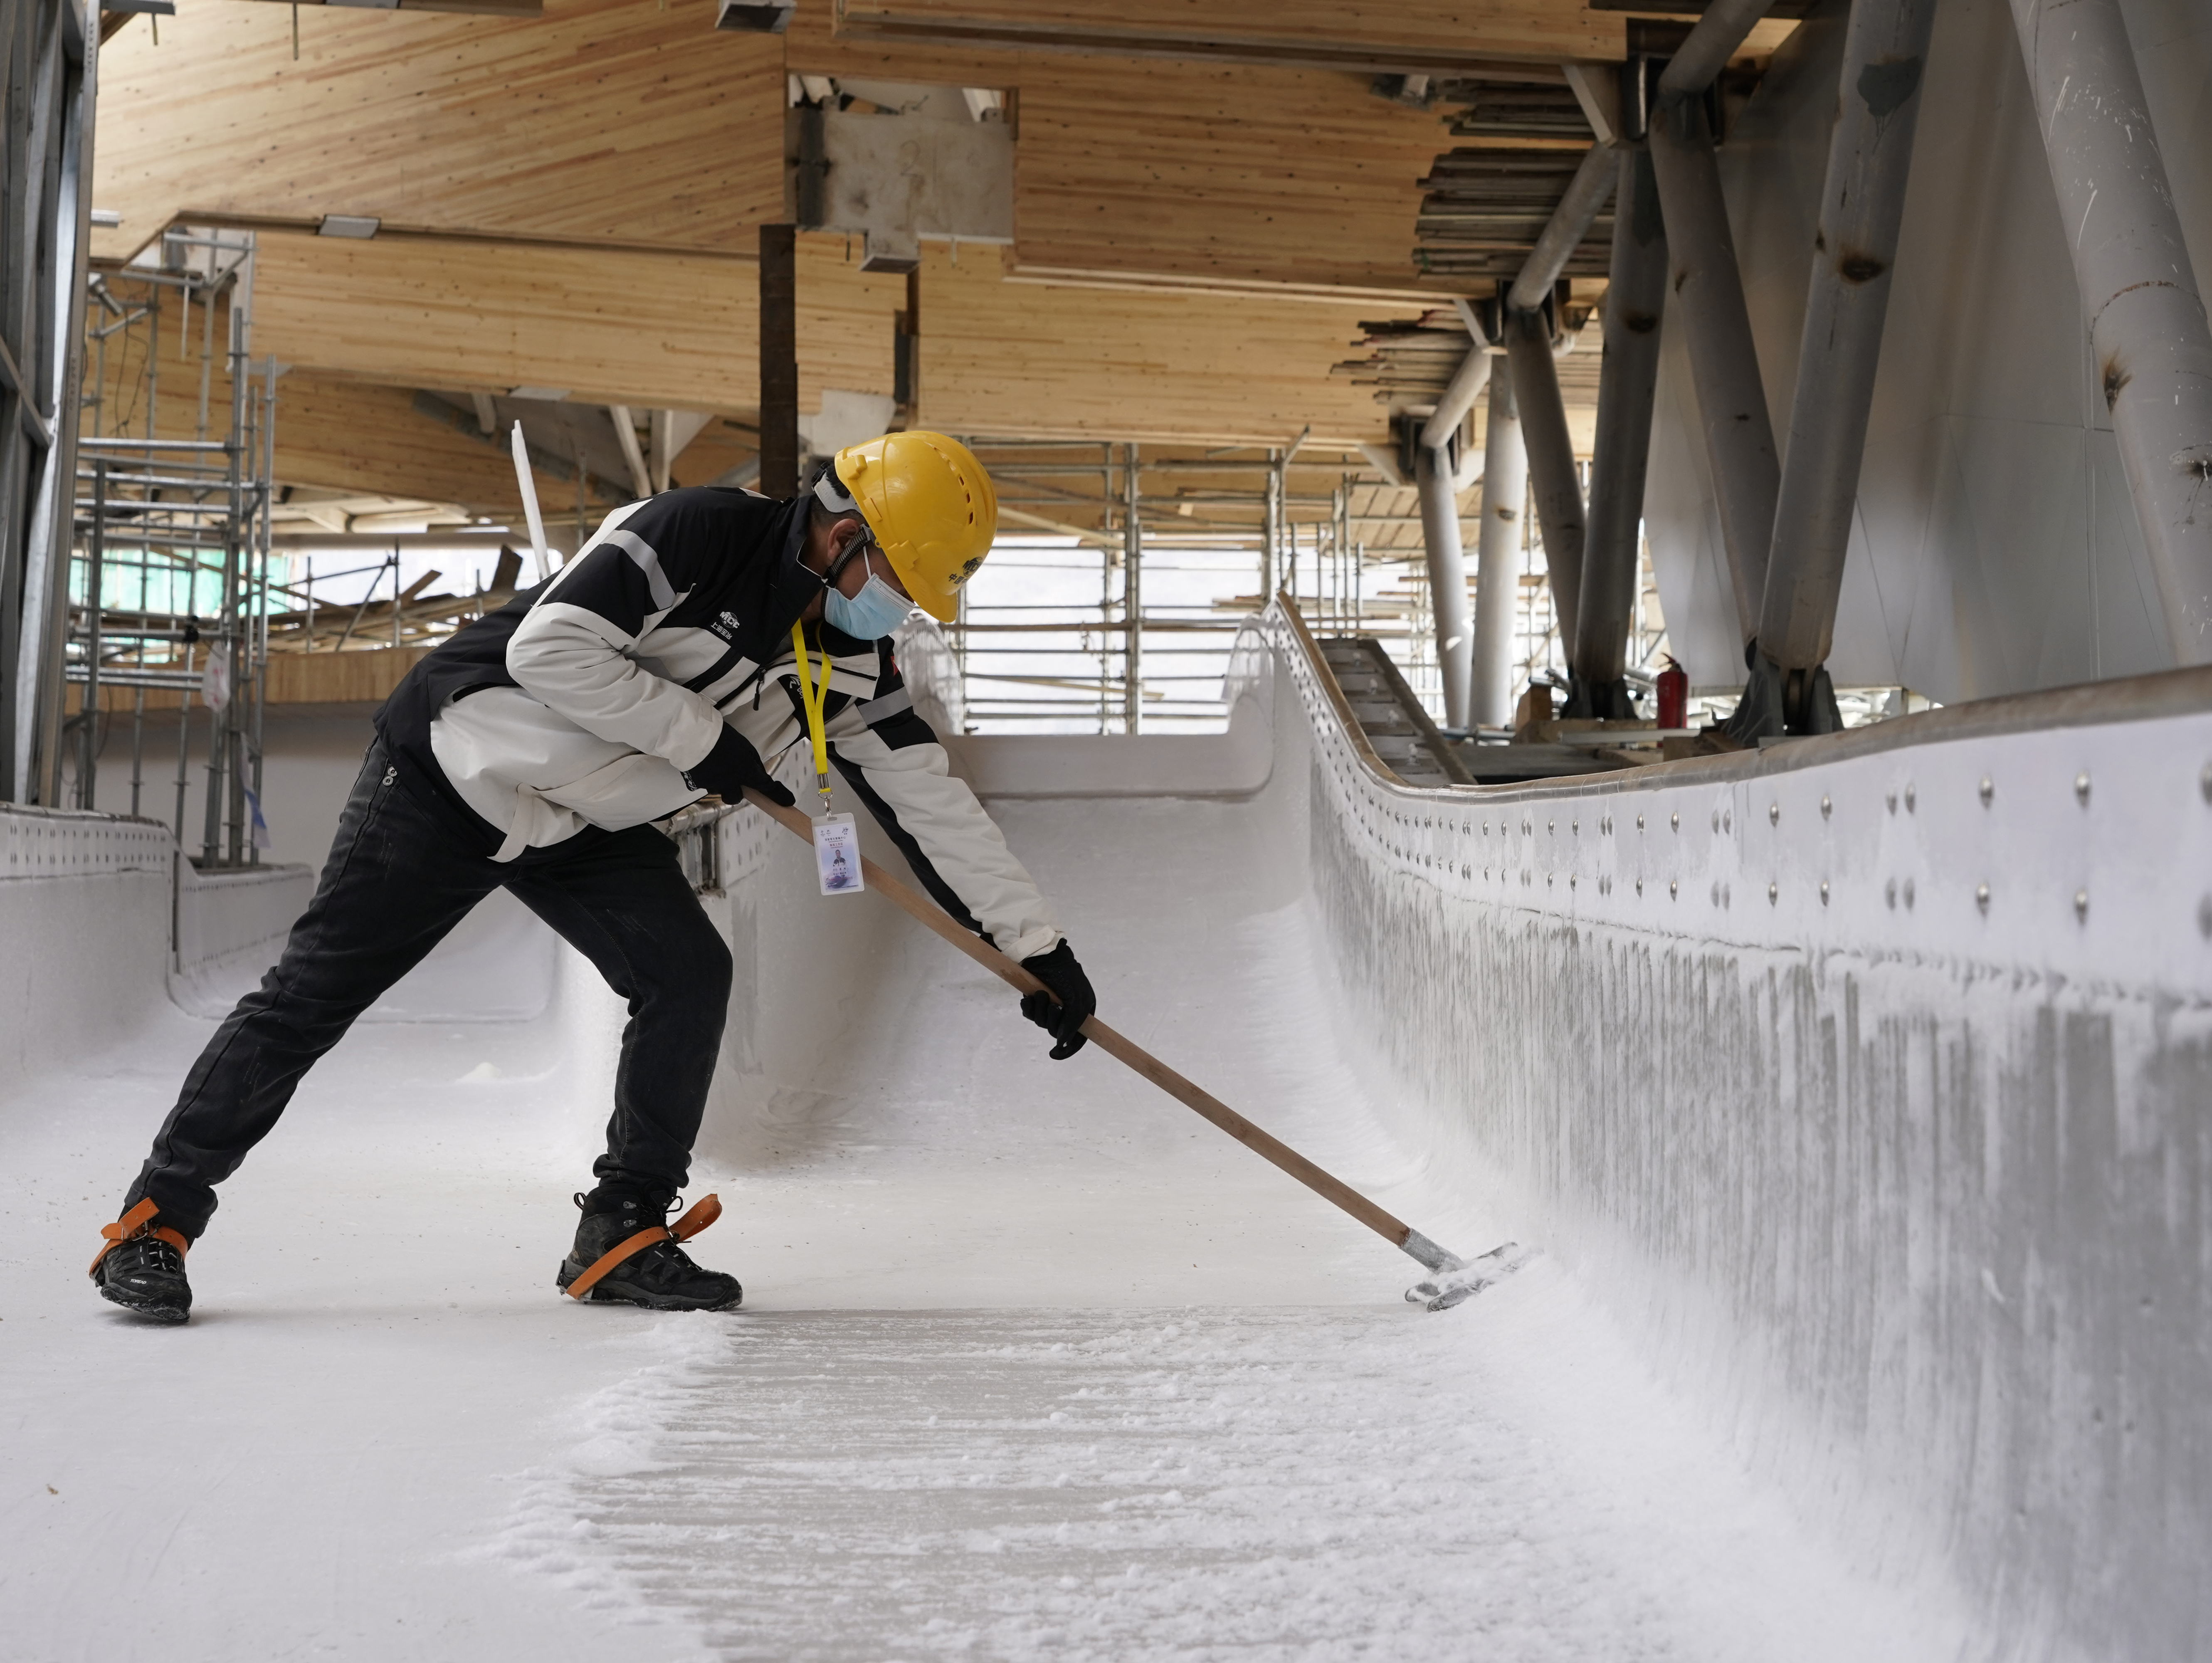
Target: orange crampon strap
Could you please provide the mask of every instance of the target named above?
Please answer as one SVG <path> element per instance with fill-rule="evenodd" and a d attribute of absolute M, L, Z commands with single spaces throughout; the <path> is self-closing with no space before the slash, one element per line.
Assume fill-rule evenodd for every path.
<path fill-rule="evenodd" d="M 717 1194 L 709 1193 L 683 1214 L 673 1225 L 658 1224 L 634 1234 L 601 1256 L 565 1290 L 573 1298 L 581 1299 L 596 1283 L 626 1260 L 655 1243 L 665 1241 L 682 1241 L 699 1234 L 718 1219 L 722 1211 Z"/>
<path fill-rule="evenodd" d="M 88 1269 L 88 1275 L 95 1274 L 100 1264 L 115 1246 L 123 1241 L 149 1235 L 177 1247 L 180 1253 L 188 1252 L 191 1242 L 180 1232 L 167 1227 L 149 1227 L 149 1222 L 159 1211 L 156 1205 L 150 1198 L 141 1200 L 120 1218 L 101 1226 L 100 1235 L 107 1240 Z"/>

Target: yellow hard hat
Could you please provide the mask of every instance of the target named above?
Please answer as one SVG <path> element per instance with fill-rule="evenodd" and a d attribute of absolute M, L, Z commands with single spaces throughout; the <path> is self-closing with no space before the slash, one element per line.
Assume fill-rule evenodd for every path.
<path fill-rule="evenodd" d="M 867 525 L 910 598 L 939 622 L 957 617 L 958 592 L 982 563 L 994 543 L 997 519 L 996 493 L 985 470 L 965 446 L 944 434 L 910 429 L 844 448 L 833 458 L 833 474 Z"/>

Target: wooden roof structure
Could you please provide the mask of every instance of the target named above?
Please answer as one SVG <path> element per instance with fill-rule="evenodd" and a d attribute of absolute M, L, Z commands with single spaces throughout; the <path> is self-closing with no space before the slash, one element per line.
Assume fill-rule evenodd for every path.
<path fill-rule="evenodd" d="M 1435 336 L 1452 296 L 1484 294 L 1543 217 L 1542 191 L 1587 143 L 1562 66 L 1618 62 L 1630 27 L 1620 13 L 1567 0 L 1407 0 L 1396 4 L 1240 0 L 802 0 L 783 35 L 716 31 L 713 0 L 555 0 L 386 9 L 182 0 L 175 16 L 117 29 L 102 48 L 95 204 L 121 222 L 94 230 L 94 259 L 119 267 L 174 224 L 256 230 L 255 350 L 283 364 L 277 475 L 289 483 L 507 508 L 496 452 L 417 399 L 552 388 L 575 402 L 708 412 L 716 471 L 741 450 L 758 401 L 757 228 L 786 218 L 786 118 L 796 76 L 859 77 L 1000 90 L 1015 138 L 1012 245 L 926 243 L 917 283 L 921 424 L 1000 438 L 1121 440 L 1200 447 L 1285 446 L 1304 432 L 1308 455 L 1358 467 L 1358 446 L 1385 440 L 1389 413 L 1435 391 L 1404 354 L 1381 373 L 1346 373 L 1401 335 Z M 818 409 L 824 391 L 892 392 L 894 316 L 909 305 L 905 278 L 862 271 L 850 239 L 816 233 L 799 239 L 800 408 Z M 1516 180 L 1512 234 L 1477 238 L 1479 258 L 1430 258 L 1443 178 Z M 1602 273 L 1602 227 L 1570 268 L 1594 300 Z M 329 215 L 377 221 L 370 239 L 316 234 Z M 1438 97 L 1407 99 L 1405 77 L 1434 76 Z M 1766 24 L 1749 48 L 1764 55 L 1790 26 Z M 1427 338 L 1422 364 L 1448 366 L 1449 345 Z"/>

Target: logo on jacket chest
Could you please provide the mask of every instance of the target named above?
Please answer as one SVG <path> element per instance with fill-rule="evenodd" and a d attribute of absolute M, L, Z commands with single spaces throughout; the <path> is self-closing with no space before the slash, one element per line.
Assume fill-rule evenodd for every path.
<path fill-rule="evenodd" d="M 706 626 L 709 632 L 726 643 L 732 643 L 739 628 L 739 620 L 732 613 L 725 610 Z"/>

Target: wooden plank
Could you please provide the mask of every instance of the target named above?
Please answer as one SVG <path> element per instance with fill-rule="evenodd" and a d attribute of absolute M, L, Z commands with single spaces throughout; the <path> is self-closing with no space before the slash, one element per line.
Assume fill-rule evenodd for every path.
<path fill-rule="evenodd" d="M 262 233 L 256 282 L 256 350 L 323 373 L 418 386 L 503 389 L 545 385 L 568 390 L 574 402 L 750 412 L 757 396 L 759 341 L 756 264 L 710 256 L 562 248 L 445 238 L 339 240 L 281 233 Z M 866 274 L 847 261 L 844 238 L 801 237 L 798 277 L 801 409 L 817 410 L 827 387 L 888 395 L 892 390 L 892 314 L 904 300 L 901 277 Z"/>
<path fill-rule="evenodd" d="M 543 0 L 392 0 L 386 9 L 534 20 L 544 15 Z M 296 0 L 296 3 L 319 6 L 333 3 L 343 3 L 343 0 Z"/>
<path fill-rule="evenodd" d="M 1563 59 L 1621 59 L 1625 52 L 1623 23 L 1572 0 L 1413 0 L 1390 6 L 1344 4 L 1339 0 L 1218 0 L 1200 8 L 1184 0 L 1120 0 L 1109 9 L 1085 0 L 836 0 L 835 28 L 842 35 L 935 45 L 1015 47 L 1034 52 L 1141 55 L 1311 68 L 1451 74 L 1516 63 L 1555 63 Z"/>
<path fill-rule="evenodd" d="M 1313 446 L 1351 446 L 1385 436 L 1385 415 L 1366 390 L 1328 373 L 1357 338 L 1352 316 L 1341 309 L 1288 300 L 1006 283 L 991 250 L 963 248 L 956 262 L 949 252 L 925 244 L 921 282 L 925 321 L 921 340 L 924 423 L 951 432 L 994 435 L 1286 445 L 1310 423 Z"/>
<path fill-rule="evenodd" d="M 750 255 L 756 225 L 781 215 L 784 83 L 781 42 L 774 37 L 713 32 L 699 9 L 647 0 L 565 0 L 537 21 L 311 5 L 299 12 L 300 59 L 293 60 L 291 13 L 281 4 L 195 5 L 164 20 L 158 48 L 147 30 L 121 34 L 103 50 L 94 197 L 123 215 L 122 228 L 94 228 L 94 258 L 125 258 L 180 213 L 257 215 L 313 226 L 328 213 L 379 216 L 386 226 L 541 240 L 597 240 Z"/>

